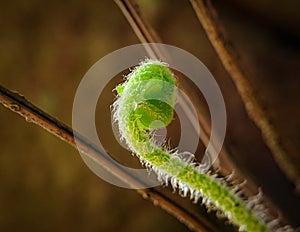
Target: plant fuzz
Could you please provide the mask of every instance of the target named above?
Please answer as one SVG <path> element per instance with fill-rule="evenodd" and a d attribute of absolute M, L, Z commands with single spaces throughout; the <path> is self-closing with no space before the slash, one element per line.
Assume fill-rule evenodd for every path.
<path fill-rule="evenodd" d="M 256 232 L 271 231 L 290 231 L 290 227 L 278 228 L 278 219 L 272 220 L 268 219 L 261 205 L 257 203 L 257 196 L 246 201 L 239 198 L 240 186 L 234 187 L 229 187 L 225 180 L 220 179 L 215 176 L 202 170 L 200 165 L 193 162 L 195 156 L 188 152 L 179 153 L 176 149 L 171 151 L 163 146 L 159 146 L 153 138 L 154 130 L 166 126 L 173 120 L 173 108 L 176 102 L 176 80 L 166 64 L 159 61 L 147 59 L 143 62 L 132 71 L 127 77 L 124 83 L 115 87 L 119 96 L 113 105 L 113 117 L 119 128 L 121 139 L 125 140 L 129 148 L 140 160 L 143 165 L 152 170 L 158 175 L 158 179 L 165 185 L 171 184 L 174 189 L 179 189 L 180 194 L 185 197 L 189 195 L 191 200 L 196 202 L 201 198 L 203 203 L 207 205 L 209 209 L 215 209 L 232 223 L 238 226 L 240 231 Z"/>

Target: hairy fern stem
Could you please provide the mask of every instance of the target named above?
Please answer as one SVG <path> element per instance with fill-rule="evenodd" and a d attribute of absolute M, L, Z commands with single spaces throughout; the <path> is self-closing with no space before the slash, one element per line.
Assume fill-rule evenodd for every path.
<path fill-rule="evenodd" d="M 166 64 L 159 61 L 150 60 L 146 60 L 137 67 L 126 77 L 126 81 L 122 84 L 116 87 L 118 97 L 113 106 L 113 116 L 119 127 L 121 138 L 125 140 L 131 151 L 140 159 L 141 163 L 155 171 L 158 175 L 159 180 L 166 184 L 171 183 L 174 189 L 178 189 L 183 196 L 189 195 L 191 199 L 196 202 L 201 198 L 203 202 L 209 207 L 217 210 L 232 223 L 238 226 L 240 231 L 259 232 L 268 231 L 272 230 L 277 223 L 277 221 L 266 222 L 253 211 L 255 204 L 251 201 L 246 202 L 236 195 L 237 194 L 222 181 L 209 174 L 202 171 L 199 164 L 193 163 L 193 155 L 188 153 L 180 153 L 176 150 L 170 151 L 166 148 L 159 146 L 153 138 L 153 130 L 167 126 L 173 119 L 173 108 L 176 102 L 176 80 Z"/>

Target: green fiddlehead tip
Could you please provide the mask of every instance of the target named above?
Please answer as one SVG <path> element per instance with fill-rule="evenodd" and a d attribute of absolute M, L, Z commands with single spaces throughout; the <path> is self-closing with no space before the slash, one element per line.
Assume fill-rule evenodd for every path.
<path fill-rule="evenodd" d="M 147 60 L 149 61 L 143 63 L 134 70 L 127 78 L 126 82 L 116 87 L 119 96 L 126 98 L 126 104 L 131 104 L 131 119 L 136 121 L 140 128 L 147 130 L 155 129 L 166 126 L 173 120 L 173 107 L 175 103 L 175 80 L 170 70 L 162 62 Z"/>
<path fill-rule="evenodd" d="M 125 140 L 132 152 L 137 155 L 142 163 L 156 172 L 159 180 L 167 185 L 170 182 L 174 189 L 178 188 L 183 196 L 190 194 L 190 198 L 196 201 L 201 197 L 203 202 L 210 207 L 217 209 L 233 223 L 237 225 L 241 231 L 251 231 L 255 232 L 268 231 L 271 226 L 267 226 L 252 210 L 254 207 L 251 200 L 247 206 L 225 183 L 208 174 L 203 172 L 198 164 L 192 162 L 194 156 L 188 152 L 179 153 L 175 150 L 170 151 L 157 145 L 152 136 L 154 130 L 168 125 L 173 120 L 173 110 L 176 98 L 176 81 L 173 74 L 165 63 L 148 59 L 138 66 L 126 77 L 126 81 L 116 87 L 118 97 L 113 106 L 113 116 L 119 127 L 121 137 Z"/>

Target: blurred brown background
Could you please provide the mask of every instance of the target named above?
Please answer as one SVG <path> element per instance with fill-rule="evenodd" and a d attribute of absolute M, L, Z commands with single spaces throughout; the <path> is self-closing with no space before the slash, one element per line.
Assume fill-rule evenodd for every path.
<path fill-rule="evenodd" d="M 77 151 L 40 128 L 26 122 L 18 116 L 1 106 L 0 111 L 0 185 L 0 231 L 174 231 L 188 231 L 186 227 L 160 209 L 145 201 L 135 191 L 118 188 L 103 181 L 94 175 L 82 161 Z M 98 59 L 119 48 L 139 42 L 122 14 L 113 1 L 63 1 L 14 0 L 0 2 L 0 78 L 1 84 L 24 95 L 35 104 L 57 118 L 71 126 L 73 98 L 77 87 L 84 74 Z M 300 49 L 299 38 L 300 18 L 298 12 L 300 6 L 293 1 L 245 1 L 228 0 L 213 2 L 229 35 L 240 54 L 243 65 L 250 75 L 250 81 L 255 85 L 267 111 L 289 147 L 292 156 L 299 161 L 300 137 L 300 91 Z M 253 158 L 260 155 L 251 141 L 239 141 L 240 135 L 248 132 L 238 130 L 239 125 L 234 124 L 245 114 L 230 92 L 233 86 L 206 37 L 188 1 L 152 1 L 140 0 L 141 10 L 166 43 L 180 47 L 197 56 L 211 71 L 220 85 L 224 95 L 229 117 L 228 132 L 235 144 L 231 144 L 231 149 L 243 150 L 253 152 Z M 300 221 L 296 214 L 299 204 L 298 200 L 292 200 L 295 214 L 289 215 L 290 220 L 295 224 Z M 272 172 L 268 172 L 268 163 L 261 164 L 265 170 L 265 180 L 261 180 L 261 184 L 272 181 Z M 272 184 L 273 189 L 288 188 L 291 193 L 292 186 L 285 180 L 283 187 L 275 180 Z M 282 206 L 285 202 L 284 195 L 278 195 L 276 199 Z M 102 112 L 110 113 L 108 108 L 104 108 Z"/>

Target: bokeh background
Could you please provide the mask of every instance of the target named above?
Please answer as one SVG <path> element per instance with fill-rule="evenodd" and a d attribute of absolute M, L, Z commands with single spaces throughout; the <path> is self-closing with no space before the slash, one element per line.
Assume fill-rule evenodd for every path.
<path fill-rule="evenodd" d="M 27 122 L 15 114 L 0 106 L 0 186 L 0 231 L 179 231 L 189 231 L 186 227 L 171 216 L 143 199 L 133 190 L 122 189 L 107 183 L 97 177 L 86 167 L 77 151 L 40 128 Z M 3 85 L 24 95 L 32 102 L 47 112 L 71 126 L 72 108 L 73 98 L 80 80 L 86 72 L 98 59 L 115 50 L 139 42 L 123 15 L 114 2 L 109 0 L 87 2 L 75 0 L 61 1 L 13 0 L 0 2 L 0 81 Z M 247 72 L 276 128 L 280 131 L 284 143 L 288 145 L 289 153 L 299 165 L 300 133 L 300 90 L 300 30 L 299 4 L 292 0 L 284 1 L 247 1 L 228 0 L 214 2 L 221 20 L 240 55 L 243 66 Z M 292 198 L 293 186 L 283 177 L 272 177 L 278 170 L 268 163 L 256 162 L 265 150 L 257 144 L 255 139 L 247 137 L 246 126 L 241 126 L 247 117 L 233 85 L 209 43 L 188 1 L 155 1 L 138 0 L 142 11 L 164 42 L 185 49 L 199 58 L 210 70 L 220 85 L 224 96 L 228 112 L 228 126 L 229 146 L 234 153 L 246 152 L 250 158 L 244 159 L 242 154 L 235 159 L 238 164 L 254 166 L 261 174 L 261 179 L 253 174 L 258 184 L 269 183 L 269 198 L 273 190 L 275 201 L 287 212 L 290 206 L 293 212 L 286 215 L 294 225 L 299 225 L 300 219 L 296 212 L 300 205 L 296 193 Z M 113 99 L 113 93 L 108 88 L 106 99 Z M 104 114 L 109 115 L 109 107 L 100 107 Z M 110 122 L 98 128 L 110 128 Z M 285 196 L 284 188 L 290 193 Z M 276 195 L 280 190 L 284 193 Z"/>

